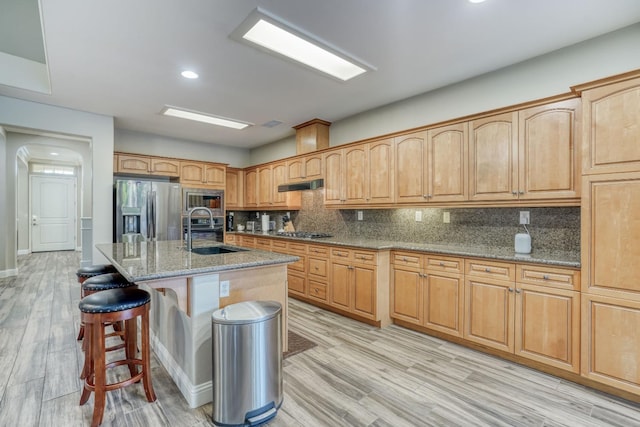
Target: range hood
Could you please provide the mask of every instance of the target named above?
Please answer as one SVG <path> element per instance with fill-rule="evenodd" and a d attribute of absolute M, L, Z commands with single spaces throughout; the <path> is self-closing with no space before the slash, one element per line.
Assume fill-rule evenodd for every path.
<path fill-rule="evenodd" d="M 315 180 L 288 184 L 278 185 L 278 192 L 284 192 L 304 190 L 312 190 L 324 187 L 324 179 L 317 179 Z"/>

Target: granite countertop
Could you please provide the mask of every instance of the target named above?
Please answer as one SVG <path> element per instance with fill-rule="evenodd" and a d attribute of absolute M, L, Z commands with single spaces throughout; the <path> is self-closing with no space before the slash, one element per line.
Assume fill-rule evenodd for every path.
<path fill-rule="evenodd" d="M 127 280 L 137 282 L 200 274 L 213 273 L 231 270 L 280 264 L 286 264 L 298 261 L 298 257 L 259 250 L 242 248 L 216 243 L 202 243 L 198 245 L 213 246 L 217 245 L 238 248 L 239 252 L 211 255 L 201 255 L 183 250 L 183 241 L 158 241 L 156 242 L 124 243 L 97 244 L 96 248 L 110 261 Z M 198 246 L 195 241 L 193 246 Z"/>
<path fill-rule="evenodd" d="M 407 250 L 465 257 L 475 257 L 515 262 L 523 262 L 573 268 L 580 268 L 580 253 L 571 252 L 535 249 L 531 254 L 516 254 L 513 247 L 499 247 L 472 245 L 438 244 L 411 242 L 406 242 L 335 236 L 328 238 L 319 238 L 315 239 L 278 236 L 275 232 L 266 233 L 257 232 L 233 232 L 227 234 L 246 235 L 282 239 L 304 241 L 308 243 L 317 243 L 377 250 Z"/>

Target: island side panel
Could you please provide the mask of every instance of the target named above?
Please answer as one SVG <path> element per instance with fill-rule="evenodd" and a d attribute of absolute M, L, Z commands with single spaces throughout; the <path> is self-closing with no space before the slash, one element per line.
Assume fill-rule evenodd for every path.
<path fill-rule="evenodd" d="M 261 301 L 274 301 L 279 302 L 282 306 L 282 336 L 283 352 L 288 351 L 288 311 L 287 288 L 287 265 L 275 265 L 273 266 L 246 269 L 235 271 L 229 271 L 220 273 L 220 281 L 230 280 L 230 292 L 228 297 L 220 297 L 220 308 L 232 304 L 240 302 L 256 300 Z"/>

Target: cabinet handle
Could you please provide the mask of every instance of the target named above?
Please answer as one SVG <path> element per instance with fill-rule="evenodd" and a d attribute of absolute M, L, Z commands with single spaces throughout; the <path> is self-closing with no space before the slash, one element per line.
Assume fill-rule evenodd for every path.
<path fill-rule="evenodd" d="M 514 289 L 510 287 L 509 286 L 508 291 L 512 293 L 513 291 L 514 293 Z"/>
<path fill-rule="evenodd" d="M 512 195 L 516 196 L 517 194 L 518 196 L 518 192 L 516 191 L 512 191 Z"/>
<path fill-rule="evenodd" d="M 429 196 L 425 194 L 423 196 L 424 199 L 427 199 Z"/>
<path fill-rule="evenodd" d="M 521 290 L 519 289 L 517 289 L 515 290 L 516 294 L 520 294 L 521 292 Z"/>
<path fill-rule="evenodd" d="M 404 256 L 402 260 L 405 262 L 407 262 L 407 258 L 405 257 Z"/>
<path fill-rule="evenodd" d="M 491 269 L 489 268 L 485 268 L 485 272 L 490 273 L 491 271 Z"/>
<path fill-rule="evenodd" d="M 443 267 L 445 266 L 444 262 L 440 262 L 439 265 Z"/>
<path fill-rule="evenodd" d="M 428 198 L 432 198 L 432 195 L 430 194 L 427 195 Z"/>
<path fill-rule="evenodd" d="M 347 267 L 349 270 L 353 270 L 355 268 L 353 266 L 349 266 Z"/>
<path fill-rule="evenodd" d="M 313 267 L 316 269 L 314 270 L 319 270 L 318 266 Z"/>
<path fill-rule="evenodd" d="M 521 195 L 525 194 L 525 192 L 523 191 L 519 191 L 520 196 Z"/>
<path fill-rule="evenodd" d="M 545 280 L 549 280 L 549 275 L 545 274 L 544 276 L 543 274 L 543 279 Z"/>

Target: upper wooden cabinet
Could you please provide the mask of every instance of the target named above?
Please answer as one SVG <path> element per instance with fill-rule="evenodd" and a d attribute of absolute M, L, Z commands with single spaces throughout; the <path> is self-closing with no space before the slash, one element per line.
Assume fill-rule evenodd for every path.
<path fill-rule="evenodd" d="M 435 202 L 457 202 L 467 200 L 467 172 L 468 126 L 466 122 L 428 130 L 395 138 L 395 188 L 396 194 L 395 199 L 397 203 Z"/>
<path fill-rule="evenodd" d="M 156 157 L 117 153 L 115 153 L 115 160 L 116 165 L 114 172 L 119 173 L 123 173 L 177 177 L 180 175 L 179 160 Z"/>
<path fill-rule="evenodd" d="M 258 204 L 258 172 L 257 168 L 252 168 L 244 170 L 244 204 L 243 204 L 245 208 L 257 208 Z"/>
<path fill-rule="evenodd" d="M 580 109 L 581 103 L 578 98 L 526 109 L 470 121 L 469 166 L 470 201 L 512 200 L 510 201 L 579 198 L 579 169 L 578 146 L 580 127 Z"/>
<path fill-rule="evenodd" d="M 326 176 L 325 181 L 325 205 L 353 205 L 386 204 L 393 202 L 393 151 L 391 138 L 365 144 L 361 144 L 325 153 L 324 159 Z"/>
<path fill-rule="evenodd" d="M 180 161 L 180 181 L 183 186 L 202 187 L 221 189 L 225 189 L 226 171 L 226 166 L 222 164 L 211 163 L 192 161 Z"/>
<path fill-rule="evenodd" d="M 314 155 L 310 155 L 293 159 L 286 162 L 287 174 L 287 181 L 292 183 L 306 181 L 323 178 L 323 169 L 322 154 L 316 154 Z"/>
<path fill-rule="evenodd" d="M 241 169 L 231 168 L 227 168 L 226 173 L 225 198 L 225 208 L 228 210 L 242 208 L 244 200 L 244 174 Z"/>
<path fill-rule="evenodd" d="M 596 88 L 582 92 L 583 108 L 583 174 L 640 171 L 640 126 L 637 121 L 640 116 L 640 77 Z"/>
<path fill-rule="evenodd" d="M 295 209 L 299 209 L 301 204 L 301 195 L 299 191 L 291 192 L 278 192 L 278 186 L 287 183 L 287 167 L 286 162 L 280 162 L 269 164 L 250 169 L 245 172 L 245 193 L 244 208 L 251 207 L 265 210 L 281 208 Z"/>

